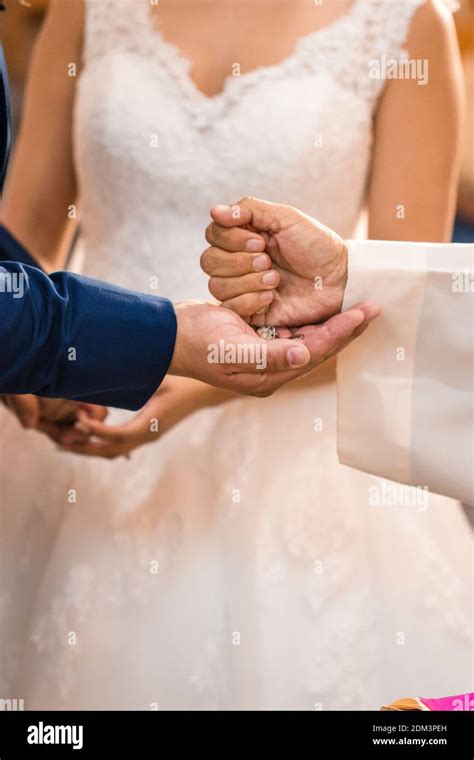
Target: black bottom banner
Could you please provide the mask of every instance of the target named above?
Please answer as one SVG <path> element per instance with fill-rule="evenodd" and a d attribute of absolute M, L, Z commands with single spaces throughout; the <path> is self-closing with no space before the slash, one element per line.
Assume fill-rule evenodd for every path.
<path fill-rule="evenodd" d="M 66 758 L 71 757 L 156 757 L 162 752 L 215 754 L 221 757 L 236 751 L 255 754 L 260 748 L 266 755 L 273 750 L 294 756 L 303 751 L 322 757 L 364 757 L 448 758 L 455 760 L 474 760 L 474 712 L 466 712 L 170 712 L 38 712 L 0 711 L 0 760 L 21 760 L 26 757 Z"/>

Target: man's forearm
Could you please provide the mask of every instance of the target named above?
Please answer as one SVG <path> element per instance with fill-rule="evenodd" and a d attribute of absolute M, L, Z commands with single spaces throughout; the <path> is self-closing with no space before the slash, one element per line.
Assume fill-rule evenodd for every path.
<path fill-rule="evenodd" d="M 0 273 L 0 337 L 2 349 L 0 353 L 0 393 L 33 393 L 48 397 L 68 398 L 131 409 L 140 408 L 156 390 L 167 372 L 173 354 L 176 335 L 176 318 L 172 304 L 167 300 L 139 294 L 72 274 L 62 272 L 47 276 L 38 269 L 7 262 Z"/>

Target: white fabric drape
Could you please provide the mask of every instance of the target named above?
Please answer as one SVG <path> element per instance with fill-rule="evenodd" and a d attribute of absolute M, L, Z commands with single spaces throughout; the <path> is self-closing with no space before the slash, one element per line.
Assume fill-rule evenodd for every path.
<path fill-rule="evenodd" d="M 338 451 L 341 463 L 379 476 L 455 498 L 468 504 L 474 504 L 473 480 L 474 427 L 473 423 L 474 291 L 474 246 L 467 244 L 433 244 L 363 241 L 352 241 L 349 246 L 349 275 L 344 304 L 345 309 L 363 300 L 370 300 L 383 306 L 383 314 L 364 335 L 341 354 L 338 363 Z"/>

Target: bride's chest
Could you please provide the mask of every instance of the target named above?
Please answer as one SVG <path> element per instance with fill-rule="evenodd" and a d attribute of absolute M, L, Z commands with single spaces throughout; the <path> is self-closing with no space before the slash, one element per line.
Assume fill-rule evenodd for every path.
<path fill-rule="evenodd" d="M 229 76 L 221 93 L 211 98 L 200 93 L 182 62 L 149 59 L 133 53 L 118 51 L 93 62 L 83 73 L 78 84 L 75 119 L 75 142 L 79 171 L 91 182 L 97 174 L 110 180 L 134 182 L 138 176 L 143 187 L 149 184 L 156 188 L 157 179 L 173 184 L 185 182 L 192 188 L 225 183 L 235 177 L 246 178 L 249 186 L 256 177 L 285 188 L 292 181 L 319 181 L 340 186 L 341 180 L 356 181 L 364 175 L 370 152 L 372 119 L 370 109 L 352 92 L 333 79 L 330 69 L 313 70 L 303 66 L 265 67 L 242 76 L 237 69 Z"/>

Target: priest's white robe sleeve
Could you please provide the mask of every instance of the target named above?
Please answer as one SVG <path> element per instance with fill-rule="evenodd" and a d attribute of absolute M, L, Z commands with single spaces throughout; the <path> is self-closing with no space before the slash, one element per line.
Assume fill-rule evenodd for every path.
<path fill-rule="evenodd" d="M 347 309 L 360 301 L 369 300 L 379 304 L 384 311 L 366 333 L 341 354 L 338 360 L 338 451 L 341 463 L 367 472 L 454 498 L 468 504 L 474 504 L 474 403 L 474 246 L 465 244 L 430 244 L 364 241 L 354 241 L 349 244 L 349 274 L 343 309 Z"/>

